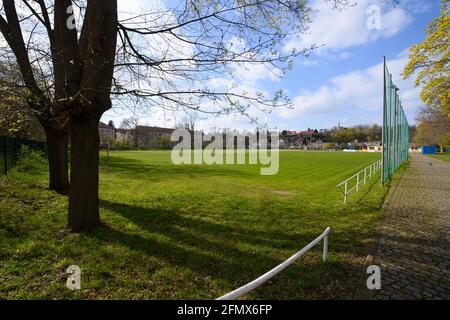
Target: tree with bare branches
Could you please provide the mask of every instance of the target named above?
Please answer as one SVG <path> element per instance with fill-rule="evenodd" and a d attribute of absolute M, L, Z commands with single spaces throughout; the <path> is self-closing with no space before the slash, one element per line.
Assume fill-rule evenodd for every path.
<path fill-rule="evenodd" d="M 306 0 L 187 0 L 170 9 L 157 1 L 150 2 L 148 8 L 139 14 L 118 13 L 117 0 L 60 0 L 56 1 L 36 0 L 4 0 L 0 14 L 0 29 L 19 65 L 24 83 L 29 92 L 28 105 L 34 110 L 46 130 L 48 143 L 63 155 L 65 151 L 65 134 L 70 127 L 71 159 L 69 202 L 69 227 L 75 232 L 92 229 L 100 223 L 98 204 L 98 122 L 103 113 L 112 107 L 112 100 L 117 107 L 136 106 L 146 112 L 152 112 L 153 108 L 162 108 L 170 112 L 199 112 L 215 115 L 236 113 L 255 121 L 254 111 L 270 112 L 275 107 L 291 105 L 284 91 L 278 90 L 272 93 L 260 92 L 251 88 L 236 86 L 232 75 L 262 65 L 269 74 L 279 78 L 291 67 L 295 56 L 308 54 L 314 47 L 288 51 L 282 46 L 287 38 L 301 35 L 307 28 L 311 11 Z M 346 0 L 332 0 L 332 5 L 346 5 Z M 61 143 L 52 140 L 61 137 Z M 39 82 L 36 73 L 41 73 Z"/>
<path fill-rule="evenodd" d="M 442 151 L 450 146 L 450 118 L 443 114 L 439 108 L 431 108 L 428 106 L 426 107 L 422 107 L 418 110 L 416 118 L 417 122 L 418 120 L 416 139 L 416 143 L 423 145 L 436 145 L 440 147 Z"/>
<path fill-rule="evenodd" d="M 45 131 L 48 144 L 49 168 L 49 188 L 61 192 L 66 192 L 69 184 L 67 169 L 67 152 L 68 120 L 67 113 L 58 101 L 63 95 L 64 86 L 63 79 L 54 79 L 57 87 L 50 89 L 46 81 L 44 72 L 42 72 L 42 54 L 37 50 L 30 50 L 34 45 L 31 40 L 35 31 L 23 32 L 21 23 L 25 17 L 21 17 L 17 11 L 15 2 L 11 0 L 4 0 L 2 9 L 4 16 L 0 14 L 0 31 L 17 61 L 22 76 L 23 86 L 28 90 L 25 94 L 29 110 L 34 113 Z M 52 52 L 44 51 L 45 55 L 51 55 L 55 77 L 60 77 L 61 55 L 57 53 L 57 44 L 54 31 L 50 27 L 49 13 L 44 1 L 37 1 L 41 10 L 40 18 L 45 27 Z M 25 33 L 29 35 L 26 43 L 24 37 Z M 31 51 L 36 53 L 30 56 Z"/>
<path fill-rule="evenodd" d="M 139 137 L 138 127 L 139 123 L 139 119 L 135 117 L 130 117 L 122 120 L 120 127 L 122 129 L 126 130 L 129 134 L 131 138 L 132 146 L 134 147 L 138 147 Z"/>

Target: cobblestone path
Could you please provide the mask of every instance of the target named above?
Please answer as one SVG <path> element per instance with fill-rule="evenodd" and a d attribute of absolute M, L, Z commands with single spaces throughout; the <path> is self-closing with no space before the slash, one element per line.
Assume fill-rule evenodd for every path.
<path fill-rule="evenodd" d="M 365 298 L 374 299 L 450 299 L 450 164 L 443 161 L 419 154 L 412 154 L 410 158 L 410 164 L 397 184 L 392 191 L 385 205 L 383 214 L 377 228 L 377 235 L 375 255 L 372 263 L 381 267 L 381 290 L 370 290 L 366 289 Z M 357 293 L 356 298 L 362 298 Z"/>

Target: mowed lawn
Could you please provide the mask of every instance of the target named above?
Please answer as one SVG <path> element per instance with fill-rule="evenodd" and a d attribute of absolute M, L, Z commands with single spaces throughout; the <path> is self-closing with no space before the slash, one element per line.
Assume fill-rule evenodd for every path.
<path fill-rule="evenodd" d="M 315 238 L 327 227 L 332 227 L 329 242 L 329 263 L 321 264 L 321 245 L 309 252 L 293 265 L 264 285 L 242 298 L 247 299 L 322 299 L 351 298 L 362 272 L 361 265 L 365 258 L 374 236 L 376 222 L 387 188 L 380 188 L 379 175 L 371 180 L 343 206 L 341 193 L 335 185 L 378 159 L 381 154 L 371 153 L 312 152 L 281 151 L 279 174 L 272 176 L 261 176 L 258 165 L 173 165 L 168 151 L 114 151 L 108 159 L 102 152 L 100 174 L 100 199 L 102 227 L 88 234 L 72 234 L 65 229 L 67 217 L 67 197 L 46 190 L 47 179 L 45 164 L 39 165 L 40 170 L 17 171 L 0 181 L 0 298 L 164 299 L 209 299 L 216 298 L 252 280 L 282 262 Z M 71 291 L 66 288 L 66 268 L 71 265 L 79 265 L 82 272 L 81 290 Z"/>
<path fill-rule="evenodd" d="M 446 152 L 448 153 L 439 153 L 435 155 L 432 155 L 433 158 L 434 156 L 434 158 L 448 162 L 450 162 L 450 152 Z"/>

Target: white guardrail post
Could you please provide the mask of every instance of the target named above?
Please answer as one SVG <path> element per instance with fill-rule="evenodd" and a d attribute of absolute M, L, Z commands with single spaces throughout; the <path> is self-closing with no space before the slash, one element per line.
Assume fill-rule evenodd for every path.
<path fill-rule="evenodd" d="M 346 180 L 344 190 L 344 204 L 348 203 L 347 202 L 348 190 L 348 184 Z"/>
<path fill-rule="evenodd" d="M 372 175 L 375 175 L 379 170 L 381 166 L 380 163 L 381 163 L 381 159 L 373 163 L 367 167 L 361 170 L 349 178 L 338 184 L 336 187 L 339 188 L 344 195 L 344 204 L 346 204 L 348 199 L 348 195 L 353 191 L 356 189 L 357 193 L 360 189 L 360 184 L 362 183 L 366 184 L 367 180 L 367 178 L 371 179 Z M 356 185 L 352 187 L 349 190 L 348 182 L 353 179 L 356 178 Z M 359 175 L 363 173 L 365 177 L 361 178 Z M 344 186 L 344 190 L 340 189 L 343 184 Z M 369 170 L 369 174 L 368 175 L 367 170 Z"/>
<path fill-rule="evenodd" d="M 327 227 L 324 232 L 302 249 L 276 267 L 272 269 L 256 279 L 239 288 L 232 291 L 216 299 L 217 300 L 233 300 L 253 290 L 273 277 L 292 264 L 304 254 L 312 248 L 323 239 L 323 261 L 324 263 L 328 261 L 328 236 L 330 232 L 330 227 Z"/>
<path fill-rule="evenodd" d="M 323 241 L 323 263 L 326 263 L 328 260 L 328 233 L 324 236 Z M 327 229 L 329 229 L 328 227 Z"/>

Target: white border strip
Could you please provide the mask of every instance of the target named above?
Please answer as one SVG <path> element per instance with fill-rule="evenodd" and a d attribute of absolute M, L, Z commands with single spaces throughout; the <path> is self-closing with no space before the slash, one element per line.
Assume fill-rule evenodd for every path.
<path fill-rule="evenodd" d="M 215 300 L 233 300 L 253 290 L 295 262 L 295 261 L 312 248 L 319 242 L 324 238 L 323 251 L 323 262 L 326 262 L 328 259 L 328 236 L 330 232 L 330 228 L 328 226 L 323 233 L 310 243 L 302 249 L 279 265 L 261 276 L 245 285 L 222 296 Z"/>

